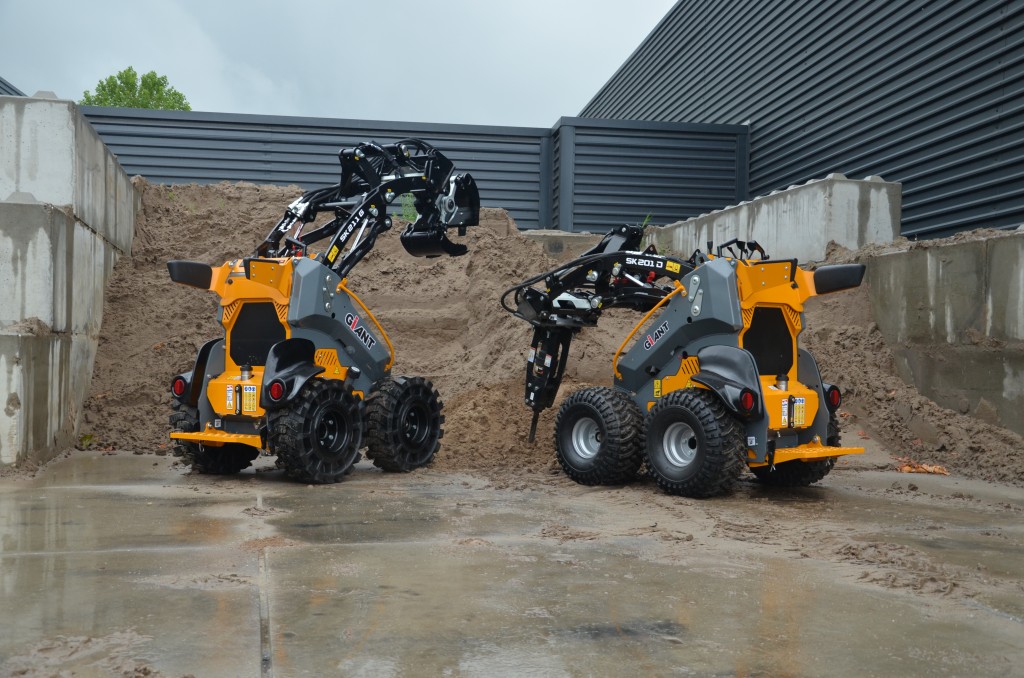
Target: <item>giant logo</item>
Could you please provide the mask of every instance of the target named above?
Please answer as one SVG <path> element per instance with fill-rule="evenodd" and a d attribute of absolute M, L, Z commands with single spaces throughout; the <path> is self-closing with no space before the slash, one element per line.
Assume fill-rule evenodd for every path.
<path fill-rule="evenodd" d="M 669 329 L 667 321 L 665 321 L 646 337 L 643 343 L 644 350 L 649 350 L 662 338 L 668 333 Z"/>
<path fill-rule="evenodd" d="M 364 326 L 360 325 L 360 318 L 352 313 L 348 313 L 345 317 L 345 321 L 349 328 L 360 340 L 368 348 L 373 348 L 377 341 L 368 331 Z"/>

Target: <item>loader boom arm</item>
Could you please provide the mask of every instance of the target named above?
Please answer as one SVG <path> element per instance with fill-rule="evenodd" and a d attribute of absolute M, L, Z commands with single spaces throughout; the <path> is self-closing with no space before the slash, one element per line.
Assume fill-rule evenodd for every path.
<path fill-rule="evenodd" d="M 573 336 L 583 327 L 596 325 L 605 308 L 624 307 L 640 311 L 650 311 L 676 287 L 657 282 L 666 278 L 673 282 L 681 280 L 694 269 L 702 255 L 697 251 L 689 261 L 658 255 L 652 246 L 642 251 L 643 226 L 624 226 L 610 232 L 593 248 L 579 257 L 556 268 L 529 279 L 505 291 L 500 302 L 508 312 L 531 323 L 535 328 L 527 361 L 525 403 L 534 410 L 530 438 L 532 442 L 540 412 L 552 405 L 563 376 Z"/>

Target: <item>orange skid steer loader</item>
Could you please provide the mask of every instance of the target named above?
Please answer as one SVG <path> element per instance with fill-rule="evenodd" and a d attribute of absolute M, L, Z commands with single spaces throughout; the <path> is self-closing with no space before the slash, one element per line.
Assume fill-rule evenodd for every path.
<path fill-rule="evenodd" d="M 526 368 L 526 404 L 534 411 L 530 437 L 534 438 L 539 412 L 552 406 L 564 372 L 572 338 L 584 328 L 596 325 L 604 309 L 623 306 L 646 313 L 613 357 L 614 386 L 579 389 L 564 399 L 555 422 L 554 440 L 558 462 L 570 477 L 582 484 L 618 484 L 631 480 L 645 462 L 661 489 L 675 495 L 706 497 L 729 492 L 747 467 L 761 483 L 799 487 L 823 479 L 841 455 L 862 453 L 862 448 L 841 447 L 836 412 L 841 403 L 840 389 L 822 380 L 814 357 L 797 344 L 803 325 L 803 304 L 809 297 L 859 286 L 865 270 L 860 264 L 823 266 L 812 272 L 799 268 L 795 260 L 771 260 L 756 242 L 731 241 L 717 248 L 717 254 L 696 252 L 687 260 L 659 255 L 651 248 L 640 252 L 644 228 L 626 225 L 607 234 L 599 244 L 580 257 L 507 290 L 501 301 L 507 311 L 535 326 Z"/>
<path fill-rule="evenodd" d="M 193 369 L 172 378 L 173 412 L 170 417 L 175 452 L 200 473 L 231 474 L 246 468 L 265 449 L 291 477 L 310 483 L 338 482 L 354 466 L 362 448 L 375 465 L 387 471 L 408 471 L 430 463 L 439 447 L 443 431 L 442 401 L 431 382 L 421 377 L 391 376 L 395 350 L 382 326 L 346 283 L 351 270 L 373 247 L 377 237 L 393 225 L 386 209 L 402 194 L 412 194 L 418 217 L 399 237 L 407 251 L 414 256 L 460 256 L 467 248 L 448 239 L 447 228 L 457 226 L 460 236 L 479 219 L 479 194 L 471 175 L 454 173 L 454 165 L 436 149 L 422 141 L 410 139 L 388 146 L 366 143 L 340 151 L 341 179 L 338 184 L 308 192 L 294 202 L 254 254 L 214 267 L 198 262 L 172 261 L 167 264 L 173 281 L 216 292 L 220 299 L 219 319 L 225 332 L 200 348 Z M 333 215 L 327 223 L 303 233 L 321 212 Z M 326 239 L 326 246 L 314 255 L 309 246 Z"/>

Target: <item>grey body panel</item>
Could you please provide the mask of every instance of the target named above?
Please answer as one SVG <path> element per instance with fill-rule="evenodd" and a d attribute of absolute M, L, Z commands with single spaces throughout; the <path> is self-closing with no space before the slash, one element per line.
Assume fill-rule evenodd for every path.
<path fill-rule="evenodd" d="M 388 375 L 387 364 L 390 359 L 390 353 L 386 342 L 362 310 L 346 292 L 337 290 L 341 278 L 327 267 L 311 259 L 299 259 L 295 261 L 288 319 L 292 328 L 291 337 L 309 339 L 318 348 L 331 348 L 337 350 L 340 363 L 348 367 L 357 366 L 361 372 L 353 381 L 353 389 L 367 393 L 377 381 Z"/>
<path fill-rule="evenodd" d="M 735 272 L 732 263 L 724 259 L 715 259 L 699 267 L 682 281 L 686 289 L 686 296 L 678 295 L 671 300 L 649 329 L 647 337 L 642 337 L 619 359 L 618 368 L 621 378 L 616 378 L 615 385 L 638 395 L 642 392 L 653 394 L 653 379 L 676 374 L 681 358 L 696 355 L 701 348 L 714 345 L 739 346 L 738 338 L 742 325 Z M 662 327 L 666 328 L 665 334 L 655 338 L 655 332 Z M 655 339 L 652 345 L 647 338 Z M 641 407 L 646 408 L 645 399 Z"/>
<path fill-rule="evenodd" d="M 715 259 L 701 266 L 683 280 L 687 293 L 674 298 L 649 326 L 647 336 L 639 338 L 621 358 L 617 366 L 622 377 L 615 380 L 616 387 L 630 393 L 642 411 L 646 413 L 648 404 L 655 401 L 655 381 L 678 373 L 681 360 L 700 355 L 702 350 L 717 347 L 734 347 L 748 356 L 751 364 L 741 382 L 756 392 L 763 403 L 764 397 L 753 356 L 739 348 L 739 333 L 743 326 L 734 263 L 725 259 Z M 808 351 L 798 349 L 798 381 L 817 393 L 819 405 L 814 421 L 807 427 L 769 439 L 769 414 L 763 407 L 760 416 L 743 421 L 747 446 L 757 456 L 750 461 L 765 462 L 770 459 L 770 448 L 788 448 L 812 442 L 816 436 L 826 441 L 829 413 L 826 407 L 822 382 L 816 361 Z M 716 372 L 714 360 L 701 360 L 701 370 Z M 661 327 L 667 328 L 662 334 L 656 334 Z"/>

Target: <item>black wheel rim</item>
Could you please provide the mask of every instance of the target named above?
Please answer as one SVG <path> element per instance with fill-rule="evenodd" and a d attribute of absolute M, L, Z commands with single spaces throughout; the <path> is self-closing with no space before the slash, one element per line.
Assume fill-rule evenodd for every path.
<path fill-rule="evenodd" d="M 423 402 L 415 402 L 408 405 L 400 414 L 400 429 L 405 445 L 412 447 L 418 447 L 426 443 L 431 434 L 431 417 L 428 409 Z"/>
<path fill-rule="evenodd" d="M 312 439 L 316 447 L 323 456 L 330 457 L 337 457 L 348 447 L 351 434 L 351 427 L 346 413 L 336 406 L 326 406 L 319 411 L 314 419 L 312 427 Z"/>

